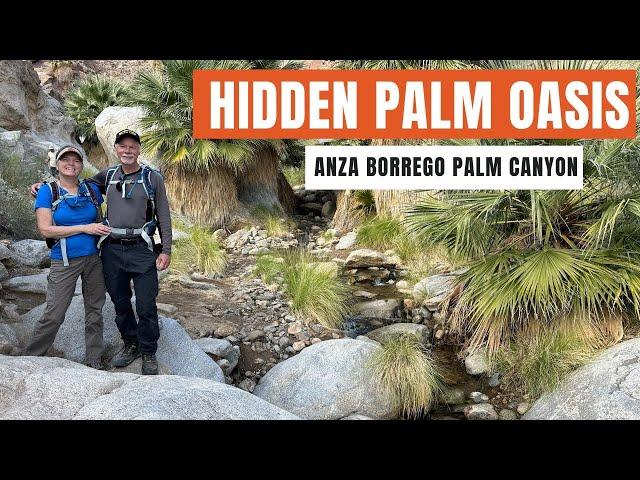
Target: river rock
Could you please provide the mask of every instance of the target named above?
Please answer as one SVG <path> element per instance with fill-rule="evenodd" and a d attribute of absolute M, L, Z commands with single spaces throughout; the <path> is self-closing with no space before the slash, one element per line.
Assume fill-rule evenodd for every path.
<path fill-rule="evenodd" d="M 336 210 L 336 203 L 332 201 L 328 201 L 323 204 L 321 211 L 321 215 L 328 218 L 333 216 Z"/>
<path fill-rule="evenodd" d="M 200 282 L 194 281 L 187 277 L 179 277 L 179 282 L 183 287 L 199 290 L 217 290 L 221 289 L 217 285 L 209 283 L 204 282 Z"/>
<path fill-rule="evenodd" d="M 356 245 L 357 237 L 357 233 L 353 232 L 349 232 L 341 238 L 334 248 L 337 250 L 346 250 L 351 248 Z"/>
<path fill-rule="evenodd" d="M 365 335 L 370 338 L 383 344 L 385 337 L 401 334 L 409 334 L 414 335 L 424 344 L 430 343 L 431 332 L 428 326 L 424 325 L 409 323 L 396 323 L 373 330 Z"/>
<path fill-rule="evenodd" d="M 50 266 L 50 250 L 46 245 L 45 241 L 27 239 L 16 242 L 10 245 L 10 248 L 13 253 L 12 260 L 16 263 L 20 265 L 39 268 L 42 268 Z"/>
<path fill-rule="evenodd" d="M 504 409 L 500 410 L 499 415 L 500 420 L 507 420 L 511 421 L 513 420 L 517 420 L 518 418 L 517 414 L 513 411 L 509 409 Z"/>
<path fill-rule="evenodd" d="M 1 243 L 0 244 L 0 262 L 7 260 L 12 258 L 12 254 L 10 249 L 5 245 Z"/>
<path fill-rule="evenodd" d="M 465 368 L 468 374 L 473 375 L 481 375 L 489 372 L 490 366 L 484 349 L 479 349 L 472 353 L 465 358 Z"/>
<path fill-rule="evenodd" d="M 169 315 L 173 315 L 178 312 L 178 308 L 176 306 L 157 302 L 157 304 L 156 304 L 158 312 L 164 314 Z"/>
<path fill-rule="evenodd" d="M 273 404 L 305 419 L 340 419 L 355 413 L 381 419 L 394 417 L 392 402 L 380 389 L 373 376 L 371 369 L 367 367 L 367 362 L 371 355 L 380 348 L 370 343 L 350 339 L 326 340 L 308 347 L 295 356 L 276 365 L 262 378 L 254 391 L 255 395 Z"/>
<path fill-rule="evenodd" d="M 498 420 L 498 415 L 494 408 L 491 404 L 487 403 L 480 403 L 482 404 L 470 405 L 464 408 L 464 413 L 465 417 L 469 420 Z"/>
<path fill-rule="evenodd" d="M 384 266 L 392 267 L 396 265 L 389 261 L 388 257 L 382 253 L 371 249 L 358 249 L 360 250 L 355 250 L 350 253 L 346 260 L 345 267 L 350 268 L 386 267 Z"/>
<path fill-rule="evenodd" d="M 454 283 L 457 275 L 453 274 L 440 274 L 425 278 L 416 283 L 413 288 L 413 293 L 414 299 L 418 302 L 435 297 L 446 296 L 454 287 Z"/>
<path fill-rule="evenodd" d="M 226 248 L 229 249 L 239 248 L 245 245 L 249 240 L 250 236 L 250 232 L 246 229 L 242 229 L 235 232 L 227 237 L 224 242 Z"/>
<path fill-rule="evenodd" d="M 3 284 L 6 289 L 17 292 L 26 293 L 46 294 L 48 283 L 48 270 L 43 273 L 34 275 L 14 277 L 7 281 Z M 81 277 L 77 279 L 74 295 L 78 295 L 82 294 L 82 282 Z"/>
<path fill-rule="evenodd" d="M 11 355 L 19 353 L 20 349 L 20 343 L 18 338 L 13 328 L 9 325 L 0 323 L 0 354 Z"/>
<path fill-rule="evenodd" d="M 119 160 L 115 153 L 114 144 L 116 133 L 124 129 L 131 129 L 142 135 L 146 130 L 140 123 L 140 119 L 146 115 L 142 107 L 136 107 L 110 106 L 103 110 L 95 119 L 95 126 L 97 135 L 101 145 L 109 160 L 110 164 L 118 164 Z M 159 164 L 159 156 L 145 153 L 141 153 L 138 161 L 157 168 Z"/>
<path fill-rule="evenodd" d="M 360 291 L 355 291 L 352 296 L 365 298 L 369 299 L 374 298 L 378 295 L 377 294 L 362 290 L 358 290 Z"/>
<path fill-rule="evenodd" d="M 597 420 L 640 419 L 640 337 L 625 341 L 605 350 L 587 364 L 567 376 L 554 391 L 544 395 L 535 402 L 522 418 L 537 420 L 555 419 L 570 420 Z"/>
<path fill-rule="evenodd" d="M 394 314 L 400 307 L 402 303 L 400 299 L 378 299 L 380 300 L 375 300 L 357 303 L 354 307 L 355 313 L 363 317 L 380 318 L 392 318 Z"/>
<path fill-rule="evenodd" d="M 216 363 L 194 343 L 184 329 L 174 319 L 159 316 L 160 334 L 157 353 L 158 362 L 163 363 L 176 375 L 206 378 L 224 382 L 224 374 Z M 81 363 L 85 357 L 84 322 L 83 296 L 79 295 L 74 297 L 67 312 L 65 320 L 57 334 L 53 347 L 63 353 L 64 357 L 73 361 Z M 123 344 L 115 323 L 115 311 L 113 305 L 108 296 L 103 309 L 105 350 L 104 354 L 110 358 L 122 348 Z M 36 323 L 42 316 L 46 305 L 41 305 L 21 316 L 23 328 L 17 332 L 20 339 L 23 344 L 28 340 Z"/>
<path fill-rule="evenodd" d="M 234 370 L 238 363 L 240 355 L 240 348 L 232 345 L 228 340 L 224 339 L 211 338 L 207 337 L 194 340 L 195 343 L 207 353 L 222 358 L 228 362 L 223 370 L 228 375 Z"/>
<path fill-rule="evenodd" d="M 0 395 L 0 419 L 38 420 L 63 420 L 72 419 L 95 420 L 155 419 L 230 420 L 234 419 L 253 420 L 272 420 L 297 419 L 297 417 L 238 388 L 222 383 L 200 378 L 190 378 L 172 375 L 144 376 L 127 373 L 114 373 L 96 370 L 61 358 L 41 357 L 18 357 L 0 356 L 0 382 L 6 394 Z"/>
<path fill-rule="evenodd" d="M 442 399 L 446 404 L 451 405 L 463 405 L 466 401 L 466 396 L 463 390 L 459 388 L 451 387 L 446 387 L 442 393 Z"/>
<path fill-rule="evenodd" d="M 0 263 L 0 282 L 2 282 L 6 280 L 10 277 L 9 273 L 4 265 L 5 264 Z"/>

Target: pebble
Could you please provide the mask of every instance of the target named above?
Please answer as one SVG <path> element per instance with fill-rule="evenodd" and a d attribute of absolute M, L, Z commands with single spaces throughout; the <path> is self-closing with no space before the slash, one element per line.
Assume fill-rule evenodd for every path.
<path fill-rule="evenodd" d="M 490 378 L 488 382 L 488 384 L 489 386 L 494 388 L 498 386 L 500 384 L 499 373 L 495 372 Z"/>
<path fill-rule="evenodd" d="M 261 337 L 265 337 L 265 333 L 261 330 L 252 330 L 245 338 L 245 340 L 249 341 L 253 341 Z"/>
<path fill-rule="evenodd" d="M 311 344 L 316 344 L 321 342 L 322 340 L 319 338 L 315 337 L 311 339 Z"/>
<path fill-rule="evenodd" d="M 502 420 L 517 420 L 517 415 L 513 410 L 505 409 L 501 409 L 499 413 L 499 418 Z"/>
<path fill-rule="evenodd" d="M 288 338 L 286 337 L 281 337 L 278 341 L 278 346 L 279 344 L 280 348 L 285 348 L 289 346 L 290 344 L 290 342 Z"/>
<path fill-rule="evenodd" d="M 444 330 L 440 329 L 435 332 L 435 337 L 437 340 L 441 340 L 444 336 L 445 333 Z"/>
<path fill-rule="evenodd" d="M 302 332 L 302 325 L 301 325 L 297 323 L 292 325 L 287 329 L 287 333 L 292 334 L 290 335 L 295 335 L 301 332 Z"/>
<path fill-rule="evenodd" d="M 482 404 L 469 405 L 464 408 L 464 413 L 465 417 L 469 420 L 498 420 L 499 417 L 492 405 L 487 403 L 480 403 Z"/>
<path fill-rule="evenodd" d="M 489 401 L 489 397 L 487 395 L 480 392 L 474 391 L 476 392 L 471 392 L 469 396 L 472 401 L 477 404 L 481 404 L 486 403 Z"/>
<path fill-rule="evenodd" d="M 256 382 L 249 378 L 247 378 L 243 380 L 238 384 L 238 388 L 239 388 L 246 391 L 250 393 L 252 393 L 255 388 L 256 384 Z"/>
<path fill-rule="evenodd" d="M 521 402 L 523 403 L 518 404 L 517 409 L 518 414 L 523 415 L 528 411 L 529 407 L 529 403 L 525 402 Z"/>
<path fill-rule="evenodd" d="M 306 347 L 305 341 L 298 341 L 293 343 L 293 350 L 297 352 L 301 351 L 302 350 Z"/>

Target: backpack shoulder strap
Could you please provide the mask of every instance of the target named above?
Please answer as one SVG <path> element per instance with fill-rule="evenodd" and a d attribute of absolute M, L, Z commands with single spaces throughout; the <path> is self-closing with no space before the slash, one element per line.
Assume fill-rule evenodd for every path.
<path fill-rule="evenodd" d="M 105 186 L 104 184 L 105 190 L 105 194 L 108 193 L 109 187 L 110 189 L 111 182 L 116 171 L 118 170 L 119 166 L 113 166 L 115 167 L 110 167 L 107 171 L 105 178 Z"/>
<path fill-rule="evenodd" d="M 51 191 L 52 199 L 51 198 L 52 204 L 51 209 L 53 214 L 55 211 L 59 204 L 59 203 L 64 199 L 60 198 L 60 193 L 59 188 L 57 182 L 53 181 L 55 182 L 51 182 L 47 183 Z"/>
<path fill-rule="evenodd" d="M 148 197 L 153 200 L 155 199 L 155 188 L 151 180 L 151 176 L 154 172 L 159 174 L 159 172 L 152 168 L 143 164 L 141 173 L 143 182 L 143 187 L 144 187 Z"/>

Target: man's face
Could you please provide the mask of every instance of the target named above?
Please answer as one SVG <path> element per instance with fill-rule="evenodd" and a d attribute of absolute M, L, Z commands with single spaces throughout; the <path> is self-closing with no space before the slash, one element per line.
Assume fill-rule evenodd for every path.
<path fill-rule="evenodd" d="M 137 160 L 140 154 L 140 144 L 133 139 L 128 137 L 124 137 L 118 144 L 115 144 L 115 151 L 120 161 L 124 165 L 133 165 L 137 163 Z"/>

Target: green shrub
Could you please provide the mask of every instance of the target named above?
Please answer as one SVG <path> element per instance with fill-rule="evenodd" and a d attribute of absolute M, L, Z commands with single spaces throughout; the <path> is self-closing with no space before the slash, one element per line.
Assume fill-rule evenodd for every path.
<path fill-rule="evenodd" d="M 303 250 L 284 252 L 280 258 L 270 254 L 258 256 L 254 275 L 259 276 L 266 283 L 270 283 L 277 277 L 281 276 L 283 280 L 282 288 L 291 303 L 291 311 L 306 319 L 315 321 L 328 328 L 341 328 L 343 324 L 343 318 L 350 312 L 346 304 L 349 297 L 349 287 L 338 278 L 337 268 L 328 268 L 327 263 L 318 262 L 317 258 Z"/>
<path fill-rule="evenodd" d="M 206 275 L 222 273 L 226 265 L 227 260 L 227 256 L 226 252 L 217 239 L 212 235 L 208 229 L 198 226 L 194 226 L 187 229 L 188 237 L 179 240 L 174 243 L 172 251 L 172 261 L 171 265 L 172 269 L 180 273 L 187 274 L 194 268 Z"/>
<path fill-rule="evenodd" d="M 510 346 L 498 350 L 494 357 L 495 369 L 501 373 L 504 385 L 521 394 L 528 394 L 531 398 L 536 398 L 545 393 L 554 389 L 566 374 L 585 363 L 592 357 L 594 350 L 587 340 L 588 336 L 581 333 L 562 330 L 551 330 L 545 328 L 534 333 L 520 334 Z"/>
<path fill-rule="evenodd" d="M 268 208 L 262 205 L 254 207 L 251 211 L 251 214 L 254 219 L 264 227 L 267 232 L 267 236 L 278 236 L 287 233 L 292 226 L 292 222 L 286 218 L 280 210 L 276 208 Z"/>
<path fill-rule="evenodd" d="M 125 85 L 114 79 L 98 75 L 94 75 L 86 78 L 75 85 L 68 94 L 65 103 L 67 113 L 75 120 L 77 125 L 75 132 L 78 137 L 84 137 L 85 141 L 94 144 L 99 143 L 95 127 L 95 120 L 100 113 L 108 107 L 123 104 L 127 91 Z"/>
<path fill-rule="evenodd" d="M 22 188 L 17 190 L 12 188 L 0 177 L 0 232 L 9 235 L 16 240 L 25 239 L 40 239 L 41 236 L 38 230 L 34 210 L 33 212 L 34 199 Z"/>
<path fill-rule="evenodd" d="M 304 167 L 284 166 L 282 170 L 288 182 L 292 186 L 301 185 L 305 183 L 305 176 Z"/>
<path fill-rule="evenodd" d="M 275 278 L 283 272 L 284 267 L 284 263 L 283 259 L 269 254 L 262 255 L 259 255 L 256 260 L 256 266 L 253 274 L 260 277 L 264 283 L 268 284 L 272 283 Z"/>
<path fill-rule="evenodd" d="M 376 351 L 368 361 L 368 365 L 373 371 L 374 375 L 383 391 L 387 393 L 397 411 L 406 417 L 418 417 L 428 412 L 438 393 L 442 390 L 443 380 L 439 368 L 429 352 L 414 334 L 398 334 L 385 336 L 382 340 L 382 348 Z"/>

